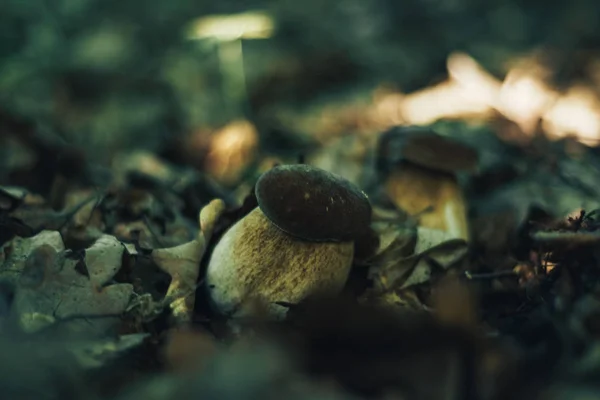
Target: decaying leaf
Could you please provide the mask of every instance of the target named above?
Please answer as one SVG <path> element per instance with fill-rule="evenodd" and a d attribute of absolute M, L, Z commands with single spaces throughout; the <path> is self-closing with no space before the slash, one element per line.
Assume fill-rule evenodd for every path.
<path fill-rule="evenodd" d="M 440 267 L 445 270 L 454 265 L 466 255 L 468 250 L 468 245 L 463 239 L 455 239 L 440 243 L 416 255 L 418 259 L 410 275 L 400 287 L 402 289 L 419 284 L 424 283 L 430 280 L 435 268 Z"/>
<path fill-rule="evenodd" d="M 22 238 L 18 237 L 9 242 L 5 243 L 0 249 L 0 261 L 4 261 L 0 270 L 0 274 L 4 276 L 17 276 L 23 270 L 26 260 L 32 251 L 41 246 L 48 245 L 56 251 L 61 253 L 65 249 L 60 232 L 45 230 L 29 238 Z"/>
<path fill-rule="evenodd" d="M 68 321 L 69 328 L 95 332 L 106 330 L 115 323 L 114 318 L 119 316 L 126 308 L 133 290 L 131 284 L 117 284 L 101 287 L 98 282 L 105 284 L 111 279 L 121 266 L 121 259 L 113 258 L 105 262 L 101 260 L 91 261 L 92 269 L 98 278 L 92 279 L 78 271 L 78 265 L 82 260 L 67 256 L 59 232 L 45 231 L 29 239 L 16 239 L 11 243 L 14 247 L 10 258 L 5 261 L 3 272 L 15 276 L 16 287 L 14 303 L 11 312 L 23 330 L 33 332 L 58 322 Z"/>
<path fill-rule="evenodd" d="M 452 240 L 457 238 L 449 232 L 441 230 L 435 229 L 419 226 L 417 229 L 417 238 L 416 245 L 414 250 L 415 254 L 420 254 L 441 244 Z M 464 240 L 458 239 L 461 242 L 466 243 Z"/>
<path fill-rule="evenodd" d="M 68 193 L 65 197 L 65 208 L 70 209 L 76 207 L 81 204 L 84 204 L 74 214 L 71 218 L 68 225 L 68 234 L 81 240 L 92 239 L 96 239 L 101 236 L 105 228 L 102 218 L 102 214 L 98 206 L 103 195 L 94 193 L 92 190 L 75 190 Z"/>
<path fill-rule="evenodd" d="M 415 284 L 425 282 L 430 274 L 429 262 L 433 261 L 443 268 L 449 267 L 464 257 L 468 249 L 467 243 L 461 239 L 449 239 L 450 234 L 446 232 L 422 227 L 418 227 L 415 231 L 408 229 L 385 232 L 381 234 L 381 248 L 378 253 L 371 262 L 372 269 L 386 275 L 387 282 L 393 286 L 405 273 L 412 269 L 415 276 L 411 279 Z M 413 271 L 416 269 L 423 269 L 420 271 Z"/>
<path fill-rule="evenodd" d="M 157 237 L 146 223 L 142 221 L 135 221 L 130 223 L 119 223 L 114 228 L 114 233 L 117 238 L 126 242 L 133 242 L 138 244 L 142 249 L 151 249 L 162 246 Z"/>
<path fill-rule="evenodd" d="M 369 272 L 370 277 L 374 279 L 376 286 L 389 287 L 389 282 L 394 282 L 402 278 L 413 267 L 414 261 L 410 256 L 413 254 L 416 241 L 416 230 L 408 228 L 399 228 L 395 225 L 386 224 L 384 227 L 379 226 L 380 244 L 375 256 L 369 260 L 370 269 Z"/>
<path fill-rule="evenodd" d="M 413 254 L 417 239 L 417 233 L 415 229 L 411 228 L 398 227 L 396 224 L 383 224 L 373 224 L 375 230 L 379 236 L 379 245 L 374 257 L 377 257 L 373 260 L 378 263 L 380 263 L 382 258 L 390 259 L 391 258 L 396 258 L 398 254 L 394 257 L 389 253 L 394 252 L 400 252 L 406 256 L 407 255 Z"/>
<path fill-rule="evenodd" d="M 415 301 L 406 301 L 407 297 L 406 290 L 412 287 L 429 282 L 436 271 L 443 273 L 449 268 L 463 259 L 468 251 L 468 243 L 462 239 L 452 239 L 448 232 L 422 227 L 412 230 L 396 230 L 396 237 L 390 241 L 388 232 L 382 232 L 384 246 L 388 243 L 386 248 L 378 253 L 371 261 L 370 277 L 374 280 L 375 289 L 380 291 L 378 302 L 391 305 L 401 305 L 414 304 Z"/>

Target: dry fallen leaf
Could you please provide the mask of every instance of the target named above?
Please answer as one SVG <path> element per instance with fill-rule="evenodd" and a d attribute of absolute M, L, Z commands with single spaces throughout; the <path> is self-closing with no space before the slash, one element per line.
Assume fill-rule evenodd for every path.
<path fill-rule="evenodd" d="M 414 228 L 408 227 L 398 226 L 398 224 L 388 222 L 384 223 L 372 223 L 373 230 L 379 235 L 379 246 L 375 253 L 375 257 L 379 260 L 382 258 L 390 259 L 390 252 L 395 251 L 394 249 L 402 248 L 405 255 L 413 254 L 417 238 L 417 232 Z"/>
<path fill-rule="evenodd" d="M 26 259 L 34 249 L 44 245 L 49 245 L 58 252 L 64 251 L 65 247 L 59 232 L 55 231 L 49 231 L 45 230 L 29 238 L 23 238 L 17 237 L 0 247 L 0 254 L 4 257 L 0 259 L 3 263 L 0 274 L 12 276 L 21 272 L 24 267 Z"/>
<path fill-rule="evenodd" d="M 411 273 L 406 280 L 400 287 L 402 289 L 427 282 L 431 279 L 435 267 L 440 267 L 444 270 L 446 270 L 460 261 L 467 255 L 468 249 L 467 243 L 461 239 L 455 239 L 440 243 L 416 255 L 418 259 Z"/>
<path fill-rule="evenodd" d="M 99 332 L 114 326 L 115 320 L 125 309 L 133 292 L 132 284 L 115 284 L 105 287 L 97 286 L 98 280 L 93 281 L 87 276 L 78 271 L 81 260 L 68 256 L 58 232 L 45 231 L 31 238 L 12 241 L 16 251 L 5 263 L 11 266 L 12 273 L 17 275 L 15 297 L 11 312 L 22 329 L 28 332 L 36 331 L 58 322 L 68 322 L 68 328 L 90 332 Z M 109 272 L 98 272 L 105 284 L 111 279 L 121 266 L 121 258 L 110 263 L 102 264 L 102 268 L 106 268 Z M 95 267 L 97 272 L 101 270 L 99 261 Z"/>
<path fill-rule="evenodd" d="M 432 260 L 444 268 L 451 266 L 466 255 L 468 248 L 467 243 L 461 239 L 448 239 L 450 235 L 447 232 L 428 228 L 418 227 L 416 231 L 408 229 L 398 229 L 394 231 L 381 233 L 382 248 L 370 262 L 372 273 L 384 276 L 389 285 L 393 286 L 408 273 L 412 270 L 409 286 L 427 281 L 431 271 L 428 262 Z"/>
<path fill-rule="evenodd" d="M 171 248 L 155 249 L 152 253 L 152 259 L 160 268 L 171 276 L 172 280 L 165 297 L 165 302 L 170 304 L 175 320 L 179 323 L 185 324 L 191 320 L 194 304 L 194 295 L 199 274 L 199 266 L 207 244 L 212 234 L 215 223 L 226 208 L 223 201 L 219 199 L 214 199 L 199 212 L 200 229 L 196 238 L 190 242 Z"/>
<path fill-rule="evenodd" d="M 141 248 L 148 249 L 152 249 L 157 246 L 156 239 L 148 225 L 142 221 L 134 221 L 129 223 L 120 223 L 115 226 L 113 230 L 114 235 L 120 240 L 127 242 L 136 242 Z"/>
<path fill-rule="evenodd" d="M 102 213 L 98 206 L 102 197 L 102 195 L 91 190 L 74 190 L 66 193 L 64 207 L 66 209 L 77 209 L 77 210 L 66 225 L 65 229 L 61 230 L 66 241 L 73 240 L 80 242 L 90 242 L 95 240 L 100 237 L 105 230 L 105 226 Z"/>
<path fill-rule="evenodd" d="M 414 252 L 416 254 L 420 254 L 434 247 L 443 243 L 457 238 L 449 232 L 437 229 L 435 229 L 419 226 L 417 229 L 417 240 Z"/>
<path fill-rule="evenodd" d="M 379 297 L 377 301 L 383 304 L 398 306 L 423 307 L 410 291 L 411 288 L 429 282 L 436 271 L 443 273 L 463 259 L 468 251 L 468 243 L 462 239 L 452 239 L 448 232 L 429 228 L 419 227 L 415 229 L 395 229 L 395 237 L 390 241 L 390 231 L 380 230 L 382 244 L 387 247 L 380 250 L 370 262 L 369 276 L 374 282 L 374 291 L 371 296 Z"/>
<path fill-rule="evenodd" d="M 85 262 L 90 280 L 95 287 L 99 289 L 110 281 L 114 276 L 121 266 L 122 258 L 124 250 L 123 244 L 112 235 L 103 235 L 89 248 L 85 250 Z"/>

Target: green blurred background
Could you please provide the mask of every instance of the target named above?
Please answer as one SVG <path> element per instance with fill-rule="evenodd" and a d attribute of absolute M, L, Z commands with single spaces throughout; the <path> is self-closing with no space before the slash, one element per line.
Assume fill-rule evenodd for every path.
<path fill-rule="evenodd" d="M 3 0 L 0 4 L 0 108 L 7 113 L 33 120 L 41 128 L 55 133 L 72 144 L 91 146 L 99 160 L 117 149 L 130 148 L 156 150 L 178 138 L 203 129 L 213 130 L 235 119 L 249 120 L 258 130 L 261 146 L 268 145 L 295 147 L 300 136 L 310 134 L 310 124 L 294 123 L 296 118 L 329 103 L 368 100 L 375 88 L 384 85 L 407 93 L 443 80 L 446 74 L 446 59 L 454 51 L 466 52 L 497 77 L 505 76 L 508 60 L 543 47 L 557 87 L 567 86 L 574 80 L 589 80 L 589 64 L 596 60 L 600 31 L 600 6 L 592 0 L 554 2 L 538 1 L 413 0 L 340 0 L 216 1 L 180 0 L 157 2 L 133 0 Z M 259 39 L 189 38 L 189 24 L 208 15 L 231 15 L 259 11 L 273 22 L 272 30 Z"/>

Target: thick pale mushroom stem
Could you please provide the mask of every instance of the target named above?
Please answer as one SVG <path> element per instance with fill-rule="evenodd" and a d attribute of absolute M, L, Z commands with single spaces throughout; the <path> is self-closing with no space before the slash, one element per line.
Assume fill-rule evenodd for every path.
<path fill-rule="evenodd" d="M 478 153 L 474 148 L 461 142 L 440 135 L 428 128 L 409 126 L 392 128 L 381 135 L 378 146 L 378 167 L 385 181 L 384 186 L 389 197 L 397 206 L 411 215 L 418 215 L 419 225 L 423 227 L 445 231 L 455 238 L 469 240 L 469 227 L 467 215 L 467 202 L 457 177 L 458 172 L 474 172 L 478 164 Z"/>
<path fill-rule="evenodd" d="M 257 303 L 265 307 L 271 316 L 278 318 L 284 318 L 287 309 L 275 303 L 282 302 L 295 304 L 312 295 L 334 295 L 340 292 L 345 284 L 351 267 L 353 256 L 353 242 L 307 242 L 291 236 L 272 224 L 258 207 L 244 218 L 236 223 L 221 239 L 213 251 L 207 273 L 207 281 L 213 303 L 218 312 L 231 317 L 245 317 L 253 312 L 252 307 Z"/>
<path fill-rule="evenodd" d="M 470 238 L 467 214 L 467 204 L 456 177 L 450 174 L 427 169 L 407 163 L 397 170 L 392 172 L 385 183 L 386 192 L 395 205 L 410 215 L 418 215 L 419 225 L 423 227 L 445 231 L 454 238 L 463 239 L 469 242 Z"/>

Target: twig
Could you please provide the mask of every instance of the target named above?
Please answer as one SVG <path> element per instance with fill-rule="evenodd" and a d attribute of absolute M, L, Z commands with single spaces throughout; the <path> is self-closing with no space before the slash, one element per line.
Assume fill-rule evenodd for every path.
<path fill-rule="evenodd" d="M 159 247 L 163 248 L 165 247 L 151 225 L 147 215 L 144 214 L 142 218 L 143 218 L 144 225 L 145 224 L 156 243 Z"/>
<path fill-rule="evenodd" d="M 469 271 L 465 271 L 464 276 L 469 280 L 489 280 L 506 277 L 518 277 L 517 273 L 513 271 L 502 271 L 487 273 L 472 273 Z"/>

